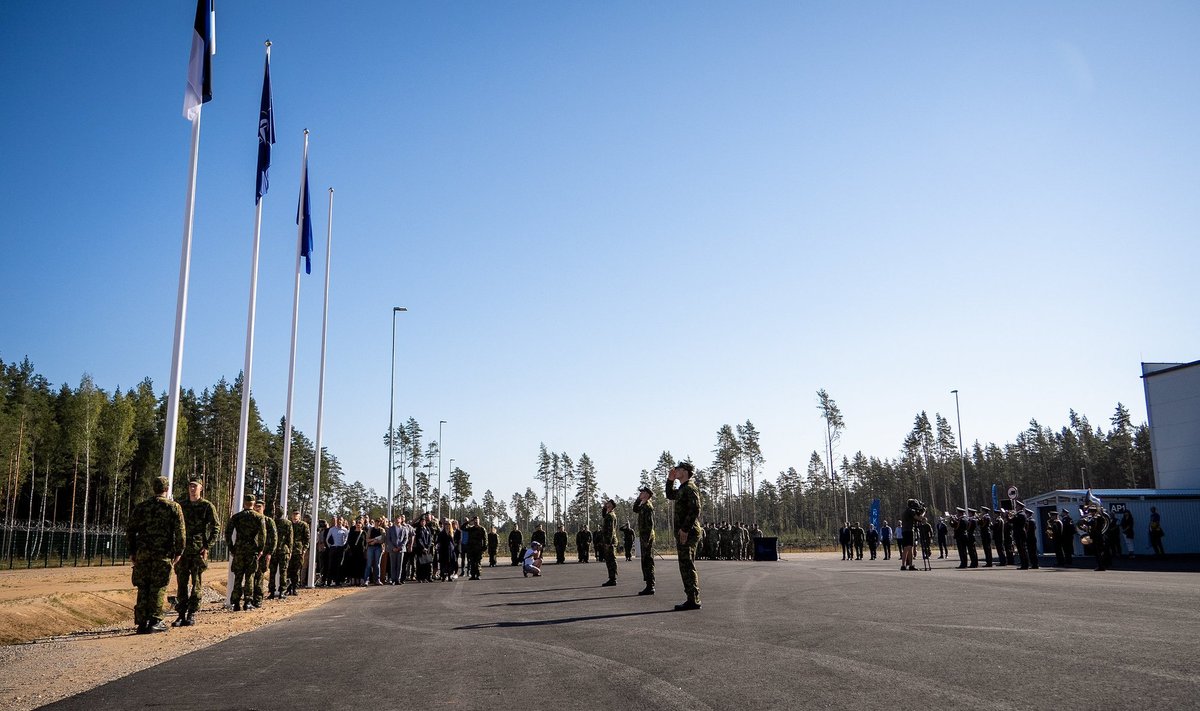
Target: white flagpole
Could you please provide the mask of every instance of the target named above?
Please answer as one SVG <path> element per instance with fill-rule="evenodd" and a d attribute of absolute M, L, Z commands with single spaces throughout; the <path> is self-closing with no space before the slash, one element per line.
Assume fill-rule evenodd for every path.
<path fill-rule="evenodd" d="M 316 524 L 320 490 L 321 459 L 323 416 L 323 405 L 327 340 L 331 254 L 332 222 L 334 189 L 330 187 L 329 192 L 324 300 L 320 363 L 317 419 L 315 441 L 315 462 L 313 484 L 312 524 L 310 528 L 309 569 L 307 586 L 311 588 L 315 583 L 316 547 Z"/>
<path fill-rule="evenodd" d="M 279 506 L 286 510 L 288 493 L 290 465 L 290 456 L 292 437 L 292 423 L 298 324 L 298 315 L 300 292 L 300 267 L 303 236 L 305 227 L 305 220 L 301 206 L 296 252 L 294 293 L 288 385 L 285 420 L 284 446 Z M 305 128 L 300 201 L 299 205 L 303 205 L 307 180 L 307 156 L 309 131 Z"/>
<path fill-rule="evenodd" d="M 252 247 L 252 257 L 243 373 L 242 394 L 235 475 L 231 505 L 231 516 L 241 510 L 245 486 L 250 401 L 251 397 L 252 366 L 256 308 L 256 301 L 261 227 L 262 205 L 265 195 L 256 200 L 256 205 Z M 228 575 L 226 602 L 230 601 L 234 584 L 234 575 L 231 569 Z M 271 41 L 265 42 L 267 59 L 269 63 Z"/>
<path fill-rule="evenodd" d="M 177 299 L 177 304 L 165 428 L 161 474 L 168 480 L 166 496 L 170 499 L 172 491 L 179 411 L 179 396 L 187 306 L 188 287 L 190 272 L 190 257 L 192 238 L 202 103 L 195 107 L 195 118 L 192 122 L 191 144 L 189 166 L 189 182 L 187 191 Z"/>

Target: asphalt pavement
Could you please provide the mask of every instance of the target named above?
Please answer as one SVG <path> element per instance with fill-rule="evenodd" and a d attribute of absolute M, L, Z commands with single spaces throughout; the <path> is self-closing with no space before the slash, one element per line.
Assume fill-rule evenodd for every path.
<path fill-rule="evenodd" d="M 641 597 L 640 563 L 620 560 L 619 586 L 606 589 L 603 564 L 547 563 L 542 578 L 524 578 L 517 567 L 485 568 L 482 580 L 372 588 L 121 679 L 47 707 L 54 709 L 374 709 L 419 708 L 580 710 L 585 709 L 1082 709 L 1113 708 L 1196 709 L 1199 704 L 1200 573 L 1069 568 L 954 570 L 955 562 L 934 560 L 934 571 L 900 571 L 898 561 L 842 561 L 837 554 L 800 554 L 778 562 L 700 562 L 702 611 L 674 612 L 684 597 L 675 560 L 658 560 L 658 595 Z"/>

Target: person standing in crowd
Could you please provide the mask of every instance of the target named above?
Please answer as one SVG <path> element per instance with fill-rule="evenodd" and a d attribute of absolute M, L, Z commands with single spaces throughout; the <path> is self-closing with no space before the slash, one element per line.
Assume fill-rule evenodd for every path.
<path fill-rule="evenodd" d="M 542 524 L 538 524 L 532 533 L 530 538 L 531 542 L 536 542 L 540 544 L 544 553 L 544 551 L 547 545 L 547 535 Z"/>
<path fill-rule="evenodd" d="M 625 522 L 622 528 L 624 551 L 627 562 L 632 561 L 634 538 L 635 540 L 635 533 L 629 522 Z"/>
<path fill-rule="evenodd" d="M 638 595 L 655 595 L 655 565 L 653 548 L 655 539 L 653 513 L 652 490 L 648 487 L 644 486 L 639 489 L 637 497 L 633 505 L 633 511 L 638 515 L 638 533 L 640 541 L 641 565 L 645 587 Z"/>
<path fill-rule="evenodd" d="M 918 501 L 910 498 L 902 515 L 902 530 L 900 542 L 902 550 L 902 565 L 901 570 L 916 570 L 912 563 L 914 554 L 914 540 L 916 519 L 925 512 L 924 506 Z"/>
<path fill-rule="evenodd" d="M 1121 517 L 1120 528 L 1127 552 L 1127 557 L 1131 558 L 1135 558 L 1135 547 L 1134 543 L 1135 531 L 1135 526 L 1133 514 L 1127 507 Z"/>
<path fill-rule="evenodd" d="M 268 572 L 269 599 L 283 599 L 286 585 L 287 569 L 290 562 L 293 539 L 293 530 L 290 522 L 286 516 L 286 508 L 276 505 L 274 509 L 275 515 L 273 521 L 276 531 L 276 545 Z"/>
<path fill-rule="evenodd" d="M 839 531 L 839 540 L 842 550 L 843 560 L 853 560 L 851 544 L 852 537 L 849 523 L 847 520 Z"/>
<path fill-rule="evenodd" d="M 1148 537 L 1154 553 L 1156 557 L 1161 557 L 1165 556 L 1165 550 L 1162 543 L 1165 533 L 1162 527 L 1160 514 L 1157 512 L 1156 507 L 1152 506 L 1151 509 Z"/>
<path fill-rule="evenodd" d="M 1040 568 L 1039 552 L 1038 551 L 1036 514 L 1032 510 L 1025 509 L 1027 534 L 1026 537 L 1026 544 L 1028 551 L 1028 556 L 1031 568 L 1036 569 Z"/>
<path fill-rule="evenodd" d="M 606 564 L 608 573 L 608 580 L 601 586 L 615 586 L 617 582 L 617 563 L 616 558 L 617 530 L 615 512 L 615 501 L 608 499 L 602 507 L 602 545 L 597 551 Z"/>
<path fill-rule="evenodd" d="M 864 532 L 859 522 L 856 521 L 850 531 L 854 554 L 856 560 L 862 560 L 864 539 Z"/>
<path fill-rule="evenodd" d="M 882 527 L 880 530 L 880 536 L 883 548 L 884 560 L 890 560 L 891 554 L 893 531 L 886 519 L 882 523 Z"/>
<path fill-rule="evenodd" d="M 967 544 L 966 533 L 967 529 L 966 520 L 966 511 L 961 507 L 957 507 L 955 516 L 951 518 L 949 525 L 952 530 L 960 562 L 957 568 L 968 568 L 967 551 Z"/>
<path fill-rule="evenodd" d="M 260 499 L 255 501 L 254 509 L 262 518 L 266 527 L 266 541 L 253 578 L 253 586 L 251 603 L 256 608 L 261 608 L 266 592 L 266 579 L 269 575 L 271 559 L 278 544 L 278 534 L 272 517 L 265 515 L 265 503 Z"/>
<path fill-rule="evenodd" d="M 361 519 L 355 519 L 351 527 L 347 537 L 345 560 L 343 567 L 343 575 L 351 586 L 363 586 L 367 583 L 364 578 L 366 569 L 367 551 L 367 539 Z"/>
<path fill-rule="evenodd" d="M 470 519 L 468 526 L 464 529 L 467 535 L 467 570 L 470 580 L 480 580 L 482 555 L 487 544 L 487 535 L 480 523 L 478 515 Z"/>
<path fill-rule="evenodd" d="M 561 564 L 565 562 L 565 554 L 568 541 L 564 525 L 559 524 L 558 529 L 554 535 L 554 545 L 556 553 L 556 563 Z"/>
<path fill-rule="evenodd" d="M 416 528 L 414 537 L 413 554 L 415 565 L 416 582 L 433 582 L 432 569 L 435 556 L 435 539 L 428 513 L 422 516 Z"/>
<path fill-rule="evenodd" d="M 1029 570 L 1030 564 L 1028 557 L 1028 547 L 1026 543 L 1028 521 L 1022 509 L 1018 509 L 1013 512 L 1010 520 L 1012 531 L 1012 537 L 1013 545 L 1016 550 L 1016 554 L 1020 563 L 1019 570 Z"/>
<path fill-rule="evenodd" d="M 171 626 L 190 626 L 194 624 L 194 616 L 201 602 L 202 576 L 207 567 L 208 553 L 220 532 L 214 505 L 202 497 L 203 483 L 199 478 L 192 478 L 188 484 L 188 497 L 180 505 L 184 517 L 186 536 L 184 550 L 175 567 L 177 585 L 176 606 L 177 618 Z"/>
<path fill-rule="evenodd" d="M 514 523 L 513 528 L 508 537 L 508 544 L 511 556 L 511 565 L 516 566 L 521 563 L 519 556 L 523 543 L 523 536 L 518 526 Z"/>
<path fill-rule="evenodd" d="M 307 559 L 306 553 L 310 542 L 310 528 L 308 522 L 301 519 L 300 511 L 294 509 L 291 514 L 291 523 L 293 535 L 293 548 L 288 567 L 288 584 L 287 593 L 292 596 L 298 595 L 298 590 L 301 573 Z"/>
<path fill-rule="evenodd" d="M 702 609 L 698 575 L 694 561 L 701 533 L 699 522 L 701 499 L 699 490 L 693 481 L 694 467 L 691 462 L 679 462 L 668 474 L 665 493 L 668 500 L 674 501 L 674 517 L 678 562 L 682 581 L 687 598 L 685 602 L 674 606 L 677 611 L 697 610 Z"/>
<path fill-rule="evenodd" d="M 169 630 L 162 620 L 166 589 L 170 583 L 172 567 L 179 563 L 185 548 L 186 537 L 184 515 L 179 504 L 166 497 L 168 482 L 165 477 L 157 477 L 153 482 L 153 496 L 139 503 L 131 512 L 126 528 L 127 548 L 133 560 L 132 583 L 137 589 L 134 616 L 138 634 L 162 632 Z"/>
<path fill-rule="evenodd" d="M 326 541 L 326 536 L 328 532 L 328 525 L 325 519 L 318 519 L 315 538 L 317 552 L 316 556 L 317 574 L 314 578 L 315 584 L 323 586 L 327 584 L 328 568 L 327 564 L 328 556 L 328 545 Z"/>
<path fill-rule="evenodd" d="M 455 535 L 450 520 L 443 521 L 442 528 L 437 538 L 437 558 L 439 569 L 439 580 L 444 581 L 452 581 L 456 579 L 453 570 L 456 558 L 456 544 Z"/>
<path fill-rule="evenodd" d="M 576 542 L 578 561 L 579 563 L 589 563 L 589 550 L 591 542 L 591 532 L 586 528 L 580 528 L 576 535 Z"/>
<path fill-rule="evenodd" d="M 385 533 L 385 543 L 389 559 L 387 582 L 392 585 L 401 585 L 405 583 L 402 574 L 404 566 L 404 559 L 409 542 L 409 530 L 404 524 L 406 518 L 402 515 L 396 515 L 392 525 L 388 527 Z"/>
<path fill-rule="evenodd" d="M 345 519 L 335 516 L 331 520 L 331 525 L 326 534 L 327 551 L 326 572 L 325 578 L 327 586 L 340 585 L 346 580 L 343 573 L 344 562 L 348 537 L 348 530 L 345 525 Z"/>
<path fill-rule="evenodd" d="M 527 578 L 530 574 L 536 577 L 541 577 L 542 551 L 542 545 L 536 541 L 533 541 L 523 554 L 522 567 L 523 576 Z"/>
<path fill-rule="evenodd" d="M 267 535 L 265 518 L 255 510 L 255 495 L 245 495 L 243 509 L 229 518 L 225 530 L 225 539 L 230 555 L 230 569 L 234 576 L 233 586 L 229 598 L 232 611 L 253 609 L 253 578 L 258 566 L 259 560 L 266 547 Z"/>
<path fill-rule="evenodd" d="M 938 559 L 942 559 L 948 557 L 949 553 L 948 546 L 948 530 L 946 522 L 940 518 L 937 525 L 937 536 L 939 551 Z"/>
<path fill-rule="evenodd" d="M 374 525 L 370 525 L 365 532 L 366 542 L 366 561 L 363 576 L 363 584 L 377 586 L 382 584 L 381 577 L 382 554 L 386 537 L 386 522 L 381 518 Z"/>
<path fill-rule="evenodd" d="M 966 547 L 970 568 L 978 568 L 978 555 L 976 543 L 976 530 L 978 526 L 977 513 L 974 509 L 968 509 L 966 517 L 964 520 Z"/>
<path fill-rule="evenodd" d="M 468 566 L 467 554 L 468 544 L 468 534 L 466 530 L 469 524 L 469 520 L 464 518 L 459 526 L 457 530 L 458 554 L 458 567 L 459 575 L 467 574 Z"/>
<path fill-rule="evenodd" d="M 877 557 L 877 553 L 880 537 L 879 531 L 875 528 L 873 524 L 870 523 L 866 534 L 867 542 L 870 552 L 870 559 L 874 561 Z"/>
<path fill-rule="evenodd" d="M 487 539 L 487 551 L 489 559 L 489 567 L 495 567 L 497 558 L 498 546 L 498 536 L 496 526 L 491 526 L 488 532 Z"/>

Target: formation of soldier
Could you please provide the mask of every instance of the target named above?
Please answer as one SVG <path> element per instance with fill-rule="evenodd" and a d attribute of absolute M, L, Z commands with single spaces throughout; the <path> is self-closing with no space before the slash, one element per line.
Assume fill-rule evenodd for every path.
<path fill-rule="evenodd" d="M 701 540 L 698 555 L 700 559 L 734 561 L 753 560 L 754 540 L 763 536 L 763 532 L 756 524 L 749 526 L 742 522 L 722 521 L 718 523 L 708 523 L 701 526 Z"/>

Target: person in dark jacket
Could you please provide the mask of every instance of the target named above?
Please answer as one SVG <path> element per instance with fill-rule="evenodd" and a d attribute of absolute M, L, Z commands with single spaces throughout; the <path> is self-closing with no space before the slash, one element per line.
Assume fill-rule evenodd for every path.
<path fill-rule="evenodd" d="M 439 567 L 439 579 L 443 581 L 451 581 L 457 578 L 453 571 L 456 565 L 457 551 L 457 544 L 456 537 L 450 522 L 445 521 L 437 537 L 437 556 Z"/>
<path fill-rule="evenodd" d="M 554 545 L 556 553 L 556 563 L 561 564 L 565 562 L 565 554 L 568 540 L 566 531 L 564 526 L 560 524 L 554 536 Z"/>
<path fill-rule="evenodd" d="M 508 537 L 508 544 L 511 556 L 511 566 L 517 566 L 522 562 L 519 557 L 523 544 L 523 536 L 520 531 L 519 527 L 514 524 L 514 526 Z"/>
<path fill-rule="evenodd" d="M 495 526 L 491 526 L 487 536 L 487 549 L 489 560 L 489 567 L 495 567 L 496 563 L 498 548 L 498 535 Z"/>
<path fill-rule="evenodd" d="M 873 524 L 869 524 L 868 530 L 866 534 L 867 542 L 870 552 L 870 559 L 874 561 L 877 557 L 877 551 L 880 538 L 879 531 L 875 528 Z"/>

